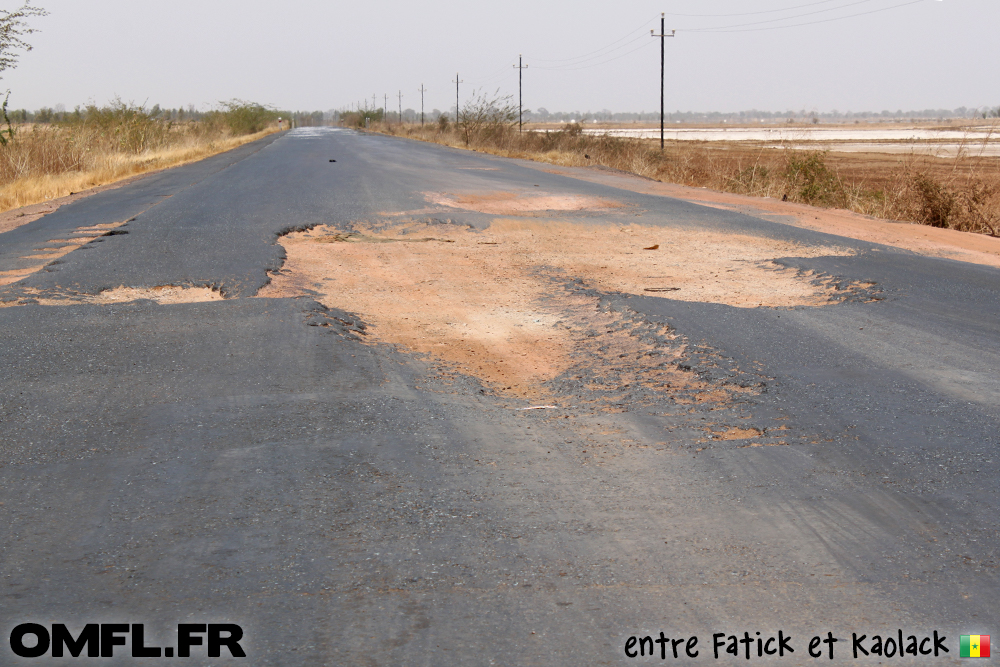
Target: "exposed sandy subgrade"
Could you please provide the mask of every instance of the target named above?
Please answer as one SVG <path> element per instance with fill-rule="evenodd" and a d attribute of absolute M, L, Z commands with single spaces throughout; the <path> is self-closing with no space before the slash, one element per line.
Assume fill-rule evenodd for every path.
<path fill-rule="evenodd" d="M 429 202 L 442 206 L 457 208 L 495 215 L 529 216 L 548 211 L 597 211 L 624 207 L 621 203 L 606 199 L 590 196 L 571 194 L 554 195 L 546 193 L 493 192 L 484 194 L 480 193 L 455 194 L 447 193 L 427 193 L 425 196 Z"/>
<path fill-rule="evenodd" d="M 667 196 L 695 203 L 777 220 L 774 216 L 780 216 L 780 222 L 812 230 L 909 250 L 922 255 L 952 259 L 1000 268 L 1000 238 L 993 238 L 985 235 L 931 227 L 923 224 L 882 220 L 840 209 L 827 209 L 773 199 L 727 193 L 669 183 L 661 183 L 633 175 L 589 168 L 538 166 L 534 167 L 548 172 L 612 186 L 646 194 Z"/>
<path fill-rule="evenodd" d="M 553 395 L 548 384 L 579 366 L 588 368 L 590 387 L 620 392 L 623 385 L 684 391 L 691 401 L 724 399 L 727 392 L 713 394 L 692 374 L 676 367 L 683 350 L 679 341 L 671 346 L 669 332 L 642 330 L 618 313 L 601 310 L 598 297 L 565 288 L 576 277 L 595 290 L 643 294 L 646 287 L 679 286 L 669 297 L 746 307 L 830 304 L 835 290 L 815 286 L 792 270 L 778 270 L 767 260 L 782 256 L 844 255 L 844 249 L 805 247 L 754 237 L 628 225 L 615 226 L 532 219 L 498 219 L 483 233 L 458 225 L 407 223 L 339 230 L 324 226 L 282 237 L 287 256 L 285 266 L 258 295 L 262 297 L 312 296 L 327 306 L 355 313 L 371 325 L 368 337 L 431 355 L 496 388 L 524 398 L 542 399 Z M 642 250 L 656 244 L 660 250 Z"/>
<path fill-rule="evenodd" d="M 130 302 L 143 299 L 155 301 L 160 304 L 170 304 L 191 303 L 223 300 L 224 298 L 219 292 L 207 287 L 189 287 L 169 285 L 163 285 L 150 288 L 138 288 L 121 286 L 93 295 L 65 292 L 59 293 L 25 290 L 19 293 L 19 298 L 11 301 L 0 301 L 0 308 L 33 304 L 52 306 L 60 306 L 80 304 L 90 304 L 105 305 Z"/>
<path fill-rule="evenodd" d="M 126 224 L 129 221 L 122 221 L 88 226 L 76 227 L 71 238 L 52 239 L 48 242 L 54 245 L 34 249 L 38 254 L 22 256 L 21 259 L 32 259 L 43 260 L 37 263 L 20 269 L 8 271 L 0 271 L 0 286 L 12 284 L 40 270 L 53 261 L 57 260 L 87 243 L 106 234 L 111 230 Z"/>

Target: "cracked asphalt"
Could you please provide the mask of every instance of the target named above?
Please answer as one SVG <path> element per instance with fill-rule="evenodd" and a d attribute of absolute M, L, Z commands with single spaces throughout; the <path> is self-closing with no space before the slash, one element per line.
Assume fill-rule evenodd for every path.
<path fill-rule="evenodd" d="M 958 634 L 991 634 L 998 607 L 997 461 L 1000 427 L 1000 271 L 799 229 L 753 217 L 603 186 L 546 172 L 541 165 L 339 129 L 293 131 L 85 198 L 0 237 L 0 270 L 19 269 L 26 254 L 81 227 L 126 221 L 118 235 L 99 237 L 1 292 L 0 327 L 0 599 L 5 637 L 19 623 L 145 623 L 148 645 L 169 646 L 178 622 L 238 623 L 250 665 L 618 665 L 630 636 L 700 637 L 706 660 L 712 633 L 790 633 L 798 651 L 780 664 L 808 664 L 805 646 L 811 635 L 930 633 L 945 633 L 954 651 L 930 664 L 957 664 Z M 781 258 L 779 264 L 847 284 L 874 283 L 873 291 L 828 307 L 747 308 L 594 292 L 583 275 L 573 284 L 638 332 L 666 325 L 688 342 L 685 366 L 708 382 L 754 389 L 722 404 L 681 401 L 668 392 L 609 386 L 599 391 L 570 375 L 553 384 L 565 399 L 556 410 L 521 411 L 506 397 L 433 361 L 368 340 L 362 316 L 328 309 L 310 298 L 254 298 L 283 264 L 279 235 L 319 224 L 341 226 L 425 207 L 424 191 L 520 189 L 536 185 L 549 192 L 613 198 L 637 209 L 643 224 L 726 231 L 855 250 L 853 257 Z M 168 285 L 213 287 L 227 298 L 219 302 L 38 305 L 38 297 Z M 436 221 L 485 228 L 495 216 L 457 210 Z M 758 429 L 758 441 L 720 439 L 711 434 L 734 427 Z M 0 664 L 21 664 L 4 643 Z M 123 656 L 108 664 L 155 662 Z M 187 664 L 219 664 L 201 654 Z"/>

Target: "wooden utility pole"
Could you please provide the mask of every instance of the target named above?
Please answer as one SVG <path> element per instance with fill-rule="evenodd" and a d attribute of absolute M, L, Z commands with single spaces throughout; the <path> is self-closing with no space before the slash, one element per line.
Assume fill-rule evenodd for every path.
<path fill-rule="evenodd" d="M 664 99 L 665 77 L 665 37 L 675 37 L 676 30 L 672 30 L 668 36 L 665 32 L 665 14 L 661 12 L 661 33 L 657 36 L 651 28 L 651 36 L 658 37 L 661 39 L 661 94 L 660 127 L 660 142 L 661 152 L 664 148 Z"/>
<path fill-rule="evenodd" d="M 457 125 L 460 117 L 459 94 L 459 84 L 465 81 L 460 81 L 458 71 L 456 74 L 456 78 L 454 82 L 456 85 L 456 117 L 455 121 Z"/>
<path fill-rule="evenodd" d="M 420 90 L 421 94 L 421 126 L 425 125 L 424 124 L 424 97 L 425 89 L 423 83 Z"/>
<path fill-rule="evenodd" d="M 519 70 L 519 133 L 522 133 L 523 123 L 523 105 L 522 86 L 523 70 L 529 66 L 522 64 L 522 57 L 519 53 L 519 64 L 515 68 Z"/>
<path fill-rule="evenodd" d="M 402 125 L 402 111 L 401 102 L 402 96 L 401 89 L 398 93 L 399 113 L 399 124 Z"/>

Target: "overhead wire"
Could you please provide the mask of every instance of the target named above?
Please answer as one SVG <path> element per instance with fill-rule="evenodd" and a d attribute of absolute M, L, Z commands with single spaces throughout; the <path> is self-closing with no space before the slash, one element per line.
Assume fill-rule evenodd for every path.
<path fill-rule="evenodd" d="M 532 56 L 527 57 L 534 62 L 565 63 L 570 63 L 570 61 L 583 61 L 604 55 L 619 49 L 627 46 L 637 39 L 632 36 L 640 30 L 645 31 L 650 21 L 656 18 L 652 18 L 644 20 L 641 26 L 631 30 L 623 36 L 598 49 L 574 57 L 561 59 L 545 59 Z M 629 42 L 620 46 L 614 46 L 625 40 L 630 40 Z"/>
<path fill-rule="evenodd" d="M 812 12 L 748 23 L 704 28 L 685 28 L 682 32 L 717 33 L 748 32 L 774 30 L 815 25 L 854 18 L 892 10 L 926 1 L 924 0 L 911 0 L 882 8 L 819 20 L 762 27 L 763 24 L 792 20 L 829 12 L 836 11 L 870 2 L 873 0 L 857 0 L 845 4 Z M 596 50 L 570 58 L 560 59 L 547 59 L 528 57 L 535 63 L 563 63 L 548 65 L 535 64 L 533 69 L 552 71 L 575 71 L 597 67 L 620 59 L 654 44 L 650 41 L 638 47 L 597 62 L 589 62 L 612 54 L 647 38 L 644 32 L 638 36 L 634 36 L 638 30 L 644 30 L 651 19 L 647 19 L 642 27 L 633 30 L 622 37 Z M 747 16 L 792 11 L 829 3 L 839 0 L 820 0 L 820 1 L 781 9 L 735 14 L 707 15 L 666 14 L 672 16 L 719 18 L 729 16 Z M 502 77 L 510 65 L 506 65 L 474 84 L 481 87 Z"/>
<path fill-rule="evenodd" d="M 536 65 L 536 69 L 557 70 L 569 70 L 584 69 L 597 66 L 606 62 L 610 62 L 631 53 L 635 52 L 638 48 L 630 49 L 624 53 L 615 56 L 595 63 L 590 61 L 596 60 L 610 56 L 616 51 L 633 46 L 637 42 L 649 42 L 649 34 L 641 34 L 617 48 L 613 50 L 599 55 L 595 55 L 588 58 L 562 64 L 549 66 L 541 65 Z M 645 45 L 638 47 L 643 48 Z"/>
<path fill-rule="evenodd" d="M 926 0 L 909 0 L 909 1 L 890 6 L 864 12 L 860 12 L 842 16 L 800 23 L 765 27 L 744 27 L 758 24 L 748 24 L 714 28 L 687 29 L 683 32 L 716 33 L 725 33 L 748 32 L 775 30 L 821 24 L 854 18 L 892 10 L 907 6 L 924 2 Z"/>
<path fill-rule="evenodd" d="M 724 26 L 718 26 L 710 28 L 690 29 L 686 32 L 703 31 L 708 31 L 718 29 L 738 28 L 743 27 L 760 25 L 796 19 L 814 15 L 836 11 L 861 4 L 866 4 L 874 0 L 855 0 L 852 2 L 834 7 L 793 15 L 753 22 Z"/>
<path fill-rule="evenodd" d="M 572 65 L 559 67 L 539 67 L 536 69 L 541 69 L 551 71 L 576 71 L 596 67 L 618 60 L 638 51 L 649 47 L 655 45 L 655 41 L 649 41 L 644 44 L 636 48 L 624 53 L 603 61 L 577 67 Z"/>
<path fill-rule="evenodd" d="M 764 10 L 751 12 L 716 14 L 686 14 L 682 13 L 664 12 L 668 16 L 672 16 L 690 18 L 722 18 L 742 16 L 747 16 L 792 11 L 809 7 L 840 1 L 841 0 L 821 0 L 819 1 L 780 9 Z"/>

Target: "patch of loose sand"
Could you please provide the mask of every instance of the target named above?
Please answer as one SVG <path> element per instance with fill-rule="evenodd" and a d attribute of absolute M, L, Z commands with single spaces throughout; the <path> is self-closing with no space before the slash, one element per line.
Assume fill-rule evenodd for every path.
<path fill-rule="evenodd" d="M 530 215 L 548 211 L 593 211 L 620 208 L 624 205 L 614 201 L 590 196 L 568 194 L 554 195 L 543 193 L 520 194 L 513 192 L 496 192 L 485 194 L 460 194 L 429 193 L 425 195 L 428 201 L 438 205 L 496 215 Z"/>
<path fill-rule="evenodd" d="M 360 229 L 350 234 L 325 226 L 281 238 L 288 257 L 282 271 L 257 296 L 282 297 L 310 294 L 328 306 L 358 313 L 370 326 L 371 337 L 438 358 L 500 389 L 522 396 L 539 397 L 547 392 L 541 385 L 575 367 L 580 352 L 605 359 L 614 382 L 655 387 L 685 385 L 692 388 L 695 380 L 667 362 L 679 358 L 681 349 L 663 350 L 621 323 L 621 315 L 599 311 L 597 298 L 566 289 L 567 283 L 578 277 L 597 289 L 648 295 L 647 288 L 680 288 L 669 293 L 669 298 L 722 303 L 743 307 L 830 304 L 833 290 L 811 284 L 809 278 L 778 269 L 767 260 L 785 255 L 810 256 L 846 254 L 839 248 L 807 248 L 761 238 L 631 225 L 616 226 L 519 219 L 498 219 L 483 233 L 456 225 L 400 224 L 382 230 Z M 599 374 L 588 376 L 587 382 L 603 383 Z M 657 244 L 659 250 L 642 250 Z M 663 372 L 645 373 L 655 367 Z"/>
<path fill-rule="evenodd" d="M 105 235 L 108 231 L 126 224 L 127 221 L 120 221 L 76 228 L 72 233 L 74 237 L 67 239 L 52 239 L 48 243 L 57 244 L 49 247 L 35 248 L 35 252 L 42 253 L 22 256 L 21 259 L 27 259 L 44 260 L 18 270 L 0 271 L 0 286 L 12 284 L 40 270 L 53 261 L 62 257 L 83 245 L 97 238 Z M 0 231 L 4 231 L 0 226 Z"/>
<path fill-rule="evenodd" d="M 921 224 L 883 220 L 840 209 L 827 209 L 773 199 L 733 194 L 674 184 L 657 182 L 637 176 L 587 168 L 545 166 L 544 171 L 647 194 L 664 196 L 761 217 L 782 216 L 781 223 L 817 231 L 904 249 L 923 255 L 957 260 L 1000 268 L 1000 239 L 979 234 L 936 228 Z"/>
<path fill-rule="evenodd" d="M 168 285 L 148 288 L 119 287 L 104 291 L 96 295 L 72 293 L 59 294 L 26 292 L 18 301 L 0 302 L 0 307 L 8 307 L 31 304 L 54 306 L 74 305 L 82 303 L 104 305 L 124 303 L 145 299 L 154 301 L 160 304 L 174 304 L 203 302 L 224 300 L 223 296 L 218 292 L 206 287 L 184 287 Z"/>
<path fill-rule="evenodd" d="M 174 304 L 219 301 L 225 300 L 219 292 L 206 287 L 181 287 L 168 285 L 149 288 L 135 288 L 123 286 L 102 292 L 91 300 L 91 303 L 104 304 L 120 303 L 146 299 L 162 304 Z"/>

